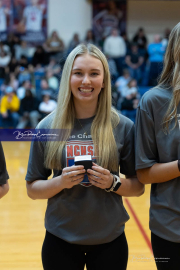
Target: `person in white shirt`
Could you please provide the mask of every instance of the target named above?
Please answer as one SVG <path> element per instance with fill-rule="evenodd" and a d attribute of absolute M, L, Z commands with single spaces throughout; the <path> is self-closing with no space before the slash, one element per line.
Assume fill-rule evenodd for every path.
<path fill-rule="evenodd" d="M 0 54 L 0 67 L 1 67 L 5 68 L 9 63 L 11 59 L 12 58 L 3 51 L 1 51 Z"/>
<path fill-rule="evenodd" d="M 39 110 L 43 117 L 47 116 L 50 113 L 56 108 L 57 104 L 57 102 L 53 100 L 50 99 L 50 94 L 46 93 L 43 97 L 43 101 L 41 102 L 39 106 Z"/>
<path fill-rule="evenodd" d="M 25 30 L 28 31 L 38 32 L 42 31 L 42 23 L 43 17 L 44 5 L 40 5 L 38 4 L 39 0 L 31 0 L 32 5 L 30 6 L 25 7 L 23 14 L 23 19 L 21 23 L 24 24 L 25 24 Z"/>
<path fill-rule="evenodd" d="M 27 80 L 23 82 L 21 88 L 20 86 L 17 90 L 17 95 L 20 100 L 23 100 L 21 99 L 25 98 L 25 96 L 26 90 L 30 90 L 31 89 L 31 85 L 30 81 Z"/>
<path fill-rule="evenodd" d="M 130 82 L 131 78 L 130 74 L 128 69 L 124 69 L 123 71 L 123 75 L 117 79 L 116 84 L 115 82 L 115 86 L 117 90 L 117 92 L 121 94 L 123 88 Z"/>
<path fill-rule="evenodd" d="M 105 38 L 110 35 L 113 28 L 117 28 L 121 25 L 120 22 L 123 16 L 123 12 L 118 8 L 115 1 L 107 1 L 106 5 L 108 6 L 103 10 L 98 13 L 93 19 L 93 23 L 95 30 L 97 34 L 100 38 Z"/>
<path fill-rule="evenodd" d="M 124 39 L 118 34 L 118 30 L 117 29 L 113 29 L 110 36 L 105 39 L 103 49 L 105 54 L 112 58 L 115 62 L 120 76 L 121 75 L 122 75 L 123 64 L 125 59 L 126 51 L 126 45 Z"/>

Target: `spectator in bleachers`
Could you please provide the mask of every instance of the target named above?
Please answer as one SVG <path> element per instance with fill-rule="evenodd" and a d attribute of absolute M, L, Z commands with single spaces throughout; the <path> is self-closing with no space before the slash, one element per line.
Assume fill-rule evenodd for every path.
<path fill-rule="evenodd" d="M 9 47 L 10 49 L 11 55 L 14 56 L 15 54 L 15 45 L 19 45 L 20 44 L 20 40 L 19 37 L 15 36 L 12 32 L 8 34 L 8 37 L 6 43 Z"/>
<path fill-rule="evenodd" d="M 148 48 L 149 60 L 150 65 L 149 70 L 149 84 L 150 86 L 154 86 L 157 85 L 157 79 L 161 72 L 163 67 L 163 61 L 165 50 L 165 48 L 162 43 L 159 35 L 155 35 L 154 38 L 154 42 L 150 44 L 149 44 Z"/>
<path fill-rule="evenodd" d="M 144 59 L 143 57 L 138 50 L 138 47 L 135 43 L 131 45 L 131 49 L 130 50 L 127 54 L 125 61 L 128 67 L 130 74 L 131 77 L 137 80 L 138 84 L 140 82 L 141 78 L 141 66 L 143 63 Z"/>
<path fill-rule="evenodd" d="M 70 41 L 68 49 L 68 53 L 70 53 L 74 48 L 80 44 L 80 41 L 78 33 L 75 33 L 73 36 L 72 40 Z"/>
<path fill-rule="evenodd" d="M 90 43 L 96 45 L 95 37 L 93 32 L 94 31 L 90 29 L 90 30 L 87 31 L 85 39 L 83 43 L 87 44 Z"/>
<path fill-rule="evenodd" d="M 11 59 L 10 54 L 9 56 L 6 52 L 2 51 L 0 53 L 0 78 L 4 78 L 5 76 L 5 69 L 8 65 L 9 64 Z"/>
<path fill-rule="evenodd" d="M 57 78 L 57 76 L 56 78 L 51 70 L 49 70 L 48 72 L 47 70 L 46 77 L 47 78 L 49 87 L 57 91 L 59 87 L 59 82 Z"/>
<path fill-rule="evenodd" d="M 37 126 L 40 116 L 39 111 L 38 113 L 39 102 L 37 98 L 35 97 L 33 97 L 32 92 L 30 89 L 26 89 L 25 96 L 22 100 L 21 100 L 19 113 L 21 117 L 19 122 L 17 126 L 17 128 L 23 129 L 24 128 L 30 123 L 31 128 L 35 128 Z"/>
<path fill-rule="evenodd" d="M 55 57 L 53 55 L 50 59 L 49 64 L 46 66 L 45 70 L 48 71 L 50 70 L 53 74 L 54 75 L 58 77 L 59 77 L 60 71 L 61 71 L 61 67 L 60 64 L 58 64 Z"/>
<path fill-rule="evenodd" d="M 104 42 L 104 53 L 114 60 L 116 64 L 119 75 L 122 75 L 123 65 L 124 67 L 124 61 L 126 53 L 126 45 L 124 39 L 118 34 L 118 30 L 117 29 L 113 29 L 111 33 L 111 36 L 107 37 Z"/>
<path fill-rule="evenodd" d="M 5 44 L 2 42 L 0 42 L 0 54 L 3 50 L 7 55 L 11 55 L 11 52 L 9 46 Z"/>
<path fill-rule="evenodd" d="M 41 101 L 43 96 L 47 94 L 48 94 L 55 99 L 56 99 L 56 95 L 57 95 L 56 91 L 49 86 L 47 78 L 42 78 L 40 82 L 40 88 L 36 93 L 37 98 Z"/>
<path fill-rule="evenodd" d="M 22 55 L 19 61 L 18 61 L 20 66 L 26 68 L 28 68 L 28 60 L 26 56 Z"/>
<path fill-rule="evenodd" d="M 28 70 L 30 77 L 30 82 L 32 87 L 35 88 L 36 87 L 35 82 L 35 70 L 33 65 L 31 64 L 28 65 Z"/>
<path fill-rule="evenodd" d="M 9 69 L 5 76 L 1 86 L 1 91 L 4 92 L 5 92 L 6 89 L 8 85 L 12 87 L 15 92 L 16 92 L 17 89 L 19 85 L 19 81 L 16 78 L 15 74 L 13 72 L 9 73 Z"/>
<path fill-rule="evenodd" d="M 118 78 L 115 84 L 116 88 L 117 88 L 117 92 L 121 95 L 122 90 L 126 85 L 127 87 L 127 85 L 131 79 L 131 77 L 128 69 L 124 69 L 123 71 L 123 75 Z"/>
<path fill-rule="evenodd" d="M 19 64 L 17 61 L 17 60 L 13 55 L 10 61 L 8 66 L 9 68 L 9 72 L 15 72 L 16 69 Z"/>
<path fill-rule="evenodd" d="M 25 82 L 24 80 L 22 84 L 17 90 L 17 95 L 20 100 L 22 100 L 25 96 L 27 90 L 31 90 L 31 84 L 29 80 L 25 80 Z"/>
<path fill-rule="evenodd" d="M 9 78 L 9 83 L 8 83 L 13 89 L 15 92 L 18 88 L 19 84 L 19 82 L 16 78 L 14 73 L 10 73 Z"/>
<path fill-rule="evenodd" d="M 9 73 L 9 69 L 8 68 L 8 72 L 5 73 L 4 80 L 2 81 L 1 88 L 0 88 L 2 92 L 6 92 L 5 91 L 7 87 L 7 86 L 11 86 L 12 87 L 14 92 L 16 92 L 17 89 L 19 85 L 19 82 L 16 77 L 14 73 L 13 72 Z"/>
<path fill-rule="evenodd" d="M 42 46 L 38 45 L 40 46 L 37 46 L 36 50 L 32 58 L 32 63 L 35 68 L 37 65 L 41 65 L 43 66 L 47 64 L 46 54 Z"/>
<path fill-rule="evenodd" d="M 63 40 L 59 37 L 56 31 L 53 31 L 51 35 L 44 44 L 43 46 L 45 50 L 49 55 L 50 56 L 55 55 L 59 56 L 60 54 L 61 56 L 64 51 L 64 44 Z"/>
<path fill-rule="evenodd" d="M 147 39 L 145 35 L 144 30 L 143 28 L 139 28 L 132 41 L 137 44 L 140 52 L 142 54 L 145 56 L 147 48 Z"/>
<path fill-rule="evenodd" d="M 42 115 L 42 117 L 48 116 L 47 115 L 50 113 L 56 108 L 57 104 L 57 102 L 51 99 L 50 98 L 50 93 L 46 92 L 45 96 L 44 94 L 43 97 L 43 101 L 41 102 L 39 106 L 39 110 Z"/>
<path fill-rule="evenodd" d="M 19 73 L 18 78 L 19 84 L 21 84 L 25 81 L 29 80 L 30 81 L 31 80 L 31 76 L 29 71 L 27 67 L 20 66 L 19 69 Z"/>
<path fill-rule="evenodd" d="M 20 102 L 18 98 L 14 92 L 12 87 L 10 86 L 9 85 L 6 89 L 5 95 L 2 97 L 0 107 L 0 113 L 2 124 L 4 128 L 13 127 L 14 129 L 17 125 L 19 118 L 19 116 L 18 111 L 20 106 Z"/>
<path fill-rule="evenodd" d="M 36 48 L 30 47 L 29 47 L 26 41 L 22 40 L 20 43 L 20 45 L 15 45 L 15 56 L 18 62 L 19 60 L 20 62 L 21 57 L 24 56 L 28 59 L 30 59 L 28 60 L 32 59 L 35 49 Z"/>
<path fill-rule="evenodd" d="M 135 79 L 131 79 L 128 84 L 123 88 L 121 92 L 121 96 L 118 101 L 117 104 L 117 108 L 119 111 L 120 109 L 122 114 L 129 118 L 134 122 L 135 122 L 136 113 L 137 105 L 138 107 L 139 98 L 137 86 L 137 82 Z"/>

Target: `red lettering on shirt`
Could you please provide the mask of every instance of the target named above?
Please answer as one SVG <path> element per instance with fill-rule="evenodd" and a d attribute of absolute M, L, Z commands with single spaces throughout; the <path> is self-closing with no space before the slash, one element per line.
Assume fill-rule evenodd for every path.
<path fill-rule="evenodd" d="M 67 157 L 73 157 L 73 145 L 69 145 L 71 146 L 67 145 Z"/>
<path fill-rule="evenodd" d="M 92 156 L 93 156 L 93 146 L 88 146 L 88 150 L 87 148 L 88 152 L 88 154 Z"/>
<path fill-rule="evenodd" d="M 74 154 L 75 156 L 79 156 L 80 154 L 79 149 L 79 145 L 75 145 L 74 148 Z"/>
<path fill-rule="evenodd" d="M 86 146 L 81 146 L 81 155 L 86 155 Z"/>

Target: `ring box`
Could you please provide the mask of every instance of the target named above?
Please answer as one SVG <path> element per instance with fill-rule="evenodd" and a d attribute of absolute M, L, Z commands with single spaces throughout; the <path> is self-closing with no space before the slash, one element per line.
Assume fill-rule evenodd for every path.
<path fill-rule="evenodd" d="M 85 170 L 87 171 L 87 169 L 91 169 L 92 167 L 92 156 L 90 155 L 83 155 L 81 156 L 76 156 L 74 157 L 74 161 L 75 165 L 83 165 Z"/>

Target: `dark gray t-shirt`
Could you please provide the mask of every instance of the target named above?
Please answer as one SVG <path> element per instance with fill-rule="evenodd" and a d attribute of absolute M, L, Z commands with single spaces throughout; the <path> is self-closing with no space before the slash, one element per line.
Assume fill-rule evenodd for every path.
<path fill-rule="evenodd" d="M 6 182 L 9 178 L 6 168 L 5 158 L 4 155 L 2 145 L 0 141 L 0 185 L 6 184 Z"/>
<path fill-rule="evenodd" d="M 136 132 L 136 170 L 153 166 L 156 163 L 166 163 L 180 159 L 180 106 L 178 106 L 178 125 L 167 135 L 163 132 L 162 127 L 163 118 L 167 110 L 172 94 L 171 90 L 167 90 L 155 88 L 144 94 L 137 109 Z M 150 228 L 153 233 L 162 238 L 174 242 L 180 242 L 180 194 L 179 196 L 180 188 L 180 176 L 167 182 L 161 183 L 156 183 L 151 185 L 151 195 L 150 218 Z M 170 125 L 170 130 L 174 125 L 175 121 L 173 120 Z"/>
<path fill-rule="evenodd" d="M 48 203 L 45 218 L 45 227 L 49 232 L 70 243 L 86 245 L 95 245 L 110 242 L 123 233 L 125 223 L 129 218 L 129 217 L 123 205 L 122 197 L 112 192 L 108 192 L 94 186 L 85 187 L 81 185 L 77 185 L 69 189 L 65 189 L 48 200 Z M 114 131 L 114 133 L 117 145 L 119 156 L 120 172 L 126 175 L 135 175 L 134 144 L 134 127 L 133 122 L 120 114 L 120 122 Z M 86 119 L 80 119 L 83 129 L 80 125 L 76 119 L 76 121 L 69 140 L 66 145 L 63 155 L 63 167 L 70 166 L 73 164 L 74 156 L 89 154 L 95 159 L 94 152 L 94 146 L 92 140 L 91 135 L 86 136 L 82 134 L 86 131 L 89 135 L 93 118 L 93 117 Z M 40 179 L 46 180 L 51 174 L 51 170 L 44 167 L 44 147 L 42 142 L 32 142 L 31 147 L 27 174 L 26 177 L 27 182 Z M 52 120 L 53 114 L 42 120 L 38 127 L 39 128 L 47 128 Z M 60 175 L 62 171 L 53 170 L 54 177 Z"/>

